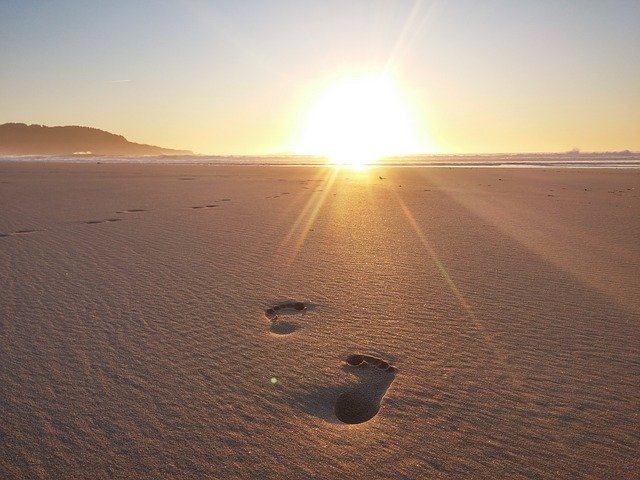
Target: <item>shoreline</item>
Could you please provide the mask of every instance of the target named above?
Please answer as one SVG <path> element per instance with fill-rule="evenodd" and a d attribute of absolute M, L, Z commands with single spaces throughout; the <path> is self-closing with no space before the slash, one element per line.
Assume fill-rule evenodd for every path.
<path fill-rule="evenodd" d="M 359 166 L 361 168 L 399 167 L 428 168 L 559 168 L 615 168 L 636 169 L 640 168 L 640 153 L 610 152 L 611 153 L 555 154 L 484 154 L 454 155 L 444 154 L 397 157 L 390 157 Z M 292 166 L 330 167 L 353 168 L 349 165 L 334 164 L 321 157 L 309 156 L 211 156 L 204 155 L 174 156 L 85 156 L 34 155 L 30 156 L 0 156 L 0 162 L 43 163 L 100 164 L 193 165 L 224 166 Z"/>
<path fill-rule="evenodd" d="M 93 164 L 102 165 L 138 165 L 159 166 L 163 165 L 178 166 L 186 166 L 191 165 L 196 166 L 219 167 L 298 167 L 329 168 L 360 170 L 380 168 L 440 168 L 483 169 L 487 168 L 494 169 L 595 169 L 603 170 L 610 169 L 618 170 L 622 169 L 635 170 L 640 169 L 640 163 L 626 164 L 550 164 L 543 163 L 535 164 L 526 163 L 520 164 L 482 164 L 478 163 L 472 164 L 456 164 L 452 163 L 440 164 L 369 164 L 362 166 L 327 164 L 279 164 L 267 163 L 263 164 L 255 163 L 227 163 L 223 164 L 205 163 L 174 163 L 168 162 L 156 163 L 150 162 L 118 161 L 79 162 L 67 161 L 28 161 L 8 160 L 4 161 L 0 158 L 0 163 L 17 163 L 34 164 L 89 165 Z"/>

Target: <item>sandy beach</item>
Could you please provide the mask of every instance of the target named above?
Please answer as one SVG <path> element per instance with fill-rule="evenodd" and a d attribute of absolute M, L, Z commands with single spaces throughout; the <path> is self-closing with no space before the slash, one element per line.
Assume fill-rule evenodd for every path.
<path fill-rule="evenodd" d="M 446 478 L 640 478 L 640 169 L 475 168 L 349 168 L 120 164 L 0 163 L 0 478 L 237 478 L 241 479 Z"/>

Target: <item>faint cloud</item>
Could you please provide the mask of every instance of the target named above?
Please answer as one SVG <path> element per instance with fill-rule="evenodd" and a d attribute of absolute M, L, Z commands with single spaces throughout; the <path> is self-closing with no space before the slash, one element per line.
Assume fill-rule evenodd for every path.
<path fill-rule="evenodd" d="M 116 80 L 110 80 L 109 83 L 127 83 L 132 81 L 129 79 L 118 79 Z"/>

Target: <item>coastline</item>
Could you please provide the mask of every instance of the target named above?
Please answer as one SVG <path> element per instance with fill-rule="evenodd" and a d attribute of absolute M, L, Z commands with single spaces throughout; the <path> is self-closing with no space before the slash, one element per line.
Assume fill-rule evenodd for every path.
<path fill-rule="evenodd" d="M 513 168 L 627 168 L 631 169 L 640 168 L 640 152 L 623 152 L 579 153 L 493 154 L 440 154 L 388 157 L 369 164 L 367 168 L 390 167 L 440 167 Z M 336 166 L 324 157 L 299 155 L 268 155 L 258 156 L 236 155 L 168 155 L 152 156 L 68 155 L 31 155 L 9 156 L 0 156 L 0 162 L 70 163 L 85 164 L 93 163 L 138 164 L 160 165 L 165 164 L 186 165 L 233 166 L 278 166 L 299 167 L 303 166 L 324 167 Z"/>

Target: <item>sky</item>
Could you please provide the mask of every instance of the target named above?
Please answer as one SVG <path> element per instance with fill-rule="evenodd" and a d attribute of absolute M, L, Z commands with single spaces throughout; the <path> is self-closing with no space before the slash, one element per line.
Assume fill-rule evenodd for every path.
<path fill-rule="evenodd" d="M 318 153 L 335 139 L 325 132 L 332 127 L 361 129 L 353 136 L 362 142 L 388 135 L 385 153 L 488 153 L 523 152 L 640 150 L 640 1 L 540 0 L 420 0 L 286 0 L 238 1 L 190 0 L 81 0 L 0 0 L 0 122 L 91 126 L 126 136 L 127 140 L 208 154 Z M 359 87 L 352 79 L 388 78 L 393 90 L 394 112 L 402 110 L 400 122 L 379 105 L 379 90 Z M 341 97 L 330 94 L 349 82 L 356 86 Z M 393 149 L 396 135 L 413 139 Z M 302 142 L 311 129 L 316 141 Z M 402 124 L 405 132 L 389 127 Z"/>

